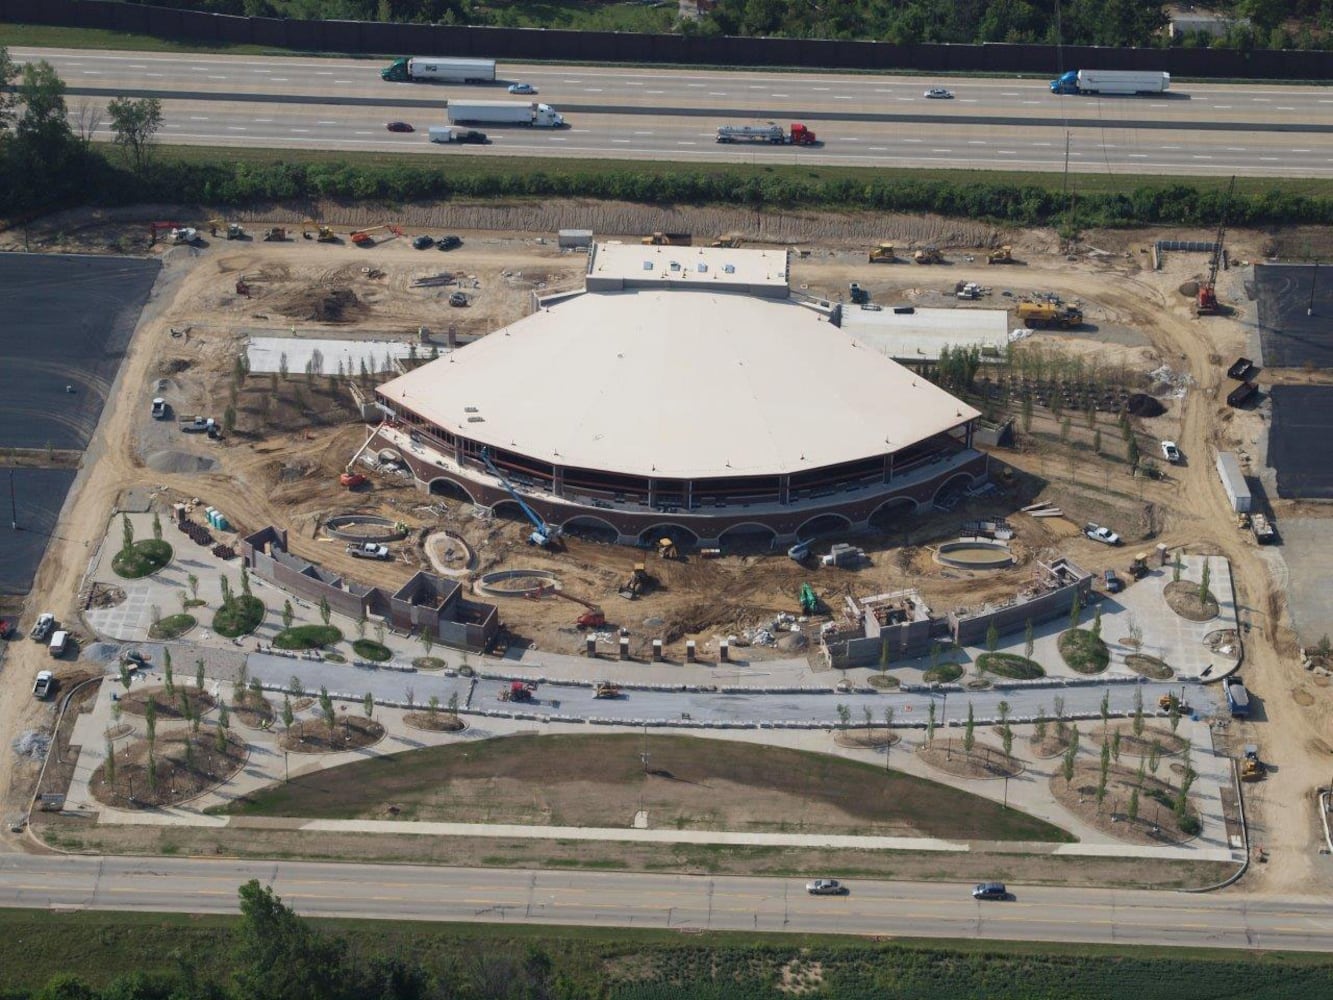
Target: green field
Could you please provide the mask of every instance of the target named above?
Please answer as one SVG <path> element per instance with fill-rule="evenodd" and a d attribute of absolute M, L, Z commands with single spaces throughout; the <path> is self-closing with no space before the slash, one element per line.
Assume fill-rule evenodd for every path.
<path fill-rule="evenodd" d="M 1135 1000 L 1312 1000 L 1328 996 L 1333 958 L 1304 954 L 961 941 L 872 943 L 847 937 L 726 933 L 687 937 L 671 931 L 345 920 L 307 922 L 319 935 L 343 934 L 353 938 L 358 957 L 394 956 L 421 965 L 441 989 L 424 996 L 645 1000 L 649 998 L 751 998 L 784 996 L 777 986 L 795 967 L 817 972 L 803 996 L 831 1000 L 1110 1000 L 1131 997 Z M 235 969 L 238 918 L 84 912 L 59 914 L 22 910 L 0 910 L 0 998 L 26 998 L 60 972 L 73 974 L 98 987 L 130 974 L 188 976 L 198 990 L 173 994 L 180 997 L 212 996 L 199 988 L 207 981 L 226 981 Z M 167 992 L 121 991 L 104 998 L 167 997 Z M 515 980 L 508 991 L 493 992 L 497 972 Z M 87 994 L 68 991 L 45 996 L 94 1000 Z"/>

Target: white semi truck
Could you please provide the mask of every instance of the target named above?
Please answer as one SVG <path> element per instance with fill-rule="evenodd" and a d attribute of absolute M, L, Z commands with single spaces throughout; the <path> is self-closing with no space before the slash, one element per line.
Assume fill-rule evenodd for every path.
<path fill-rule="evenodd" d="M 496 80 L 496 60 L 434 57 L 405 57 L 397 59 L 381 72 L 382 80 L 393 82 L 431 82 L 488 83 Z"/>
<path fill-rule="evenodd" d="M 1066 94 L 1124 96 L 1144 94 L 1151 95 L 1166 92 L 1170 86 L 1170 74 L 1161 72 L 1099 70 L 1071 70 L 1050 83 L 1051 93 Z"/>
<path fill-rule="evenodd" d="M 524 103 L 505 101 L 458 101 L 451 100 L 446 102 L 449 123 L 453 125 L 462 124 L 509 125 L 556 128 L 565 126 L 565 120 L 555 109 L 548 105 L 539 103 Z"/>

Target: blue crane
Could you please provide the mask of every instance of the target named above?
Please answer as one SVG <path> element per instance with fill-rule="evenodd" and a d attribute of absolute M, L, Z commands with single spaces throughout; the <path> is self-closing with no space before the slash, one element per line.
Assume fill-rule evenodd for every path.
<path fill-rule="evenodd" d="M 548 547 L 560 539 L 561 529 L 557 526 L 548 524 L 527 504 L 504 475 L 491 460 L 488 448 L 483 447 L 480 453 L 481 459 L 491 473 L 497 478 L 534 526 L 534 530 L 529 537 L 529 542 L 542 547 Z"/>

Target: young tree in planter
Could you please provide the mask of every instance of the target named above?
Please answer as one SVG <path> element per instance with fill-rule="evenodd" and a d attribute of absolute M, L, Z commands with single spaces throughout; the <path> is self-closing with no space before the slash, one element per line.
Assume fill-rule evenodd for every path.
<path fill-rule="evenodd" d="M 250 701 L 257 710 L 262 706 L 264 698 L 263 685 L 260 679 L 256 677 L 250 680 L 248 686 L 248 696 Z"/>
<path fill-rule="evenodd" d="M 1093 621 L 1091 625 L 1090 630 L 1094 638 L 1100 640 L 1102 628 L 1102 616 L 1101 607 L 1099 604 L 1095 609 Z"/>
<path fill-rule="evenodd" d="M 252 596 L 248 570 L 243 563 L 240 570 L 240 577 L 241 591 L 244 596 L 248 597 Z"/>
<path fill-rule="evenodd" d="M 202 691 L 204 686 L 205 672 L 205 660 L 199 657 L 196 661 L 195 682 L 197 691 Z"/>
<path fill-rule="evenodd" d="M 1044 742 L 1047 735 L 1047 730 L 1046 711 L 1044 705 L 1039 705 L 1034 724 L 1034 734 L 1038 742 Z"/>
<path fill-rule="evenodd" d="M 438 696 L 432 694 L 428 702 L 428 716 L 432 726 L 436 721 L 440 703 Z"/>
<path fill-rule="evenodd" d="M 1111 746 L 1111 750 L 1112 756 L 1116 763 L 1119 763 L 1121 748 L 1121 734 L 1120 730 L 1116 730 L 1112 735 Z"/>
<path fill-rule="evenodd" d="M 1071 744 L 1066 750 L 1063 756 L 1062 763 L 1062 773 L 1067 787 L 1071 784 L 1075 769 L 1075 764 L 1076 750 Z"/>
<path fill-rule="evenodd" d="M 1131 793 L 1127 809 L 1127 816 L 1131 822 L 1137 820 L 1139 811 L 1139 791 L 1138 787 L 1134 787 L 1131 791 Z"/>
<path fill-rule="evenodd" d="M 873 718 L 873 710 L 866 704 L 863 708 L 863 713 L 868 739 L 870 737 Z"/>
<path fill-rule="evenodd" d="M 1162 748 L 1159 740 L 1153 740 L 1147 760 L 1147 764 L 1150 772 L 1155 776 L 1158 770 L 1160 762 L 1160 756 Z"/>
<path fill-rule="evenodd" d="M 364 640 L 368 621 L 364 608 L 355 623 L 357 634 L 359 640 Z"/>
<path fill-rule="evenodd" d="M 281 615 L 284 629 L 291 629 L 294 618 L 294 610 L 290 600 L 288 598 L 284 603 Z"/>
<path fill-rule="evenodd" d="M 186 723 L 191 723 L 193 719 L 194 713 L 187 692 L 182 688 L 177 694 L 181 717 Z"/>
<path fill-rule="evenodd" d="M 227 747 L 227 738 L 226 727 L 224 726 L 220 717 L 215 728 L 215 745 L 216 749 L 219 754 L 225 754 Z"/>
<path fill-rule="evenodd" d="M 225 573 L 220 574 L 219 583 L 222 597 L 221 602 L 221 608 L 226 609 L 230 609 L 233 604 L 233 597 L 230 582 Z"/>
<path fill-rule="evenodd" d="M 187 737 L 184 741 L 184 763 L 187 771 L 193 772 L 195 769 L 194 746 L 192 738 Z"/>
<path fill-rule="evenodd" d="M 1181 553 L 1177 550 L 1173 563 L 1173 582 L 1179 582 L 1183 571 L 1183 562 Z"/>
<path fill-rule="evenodd" d="M 283 724 L 285 730 L 290 730 L 294 721 L 294 713 L 289 695 L 284 693 L 283 703 L 281 710 L 281 716 Z"/>
<path fill-rule="evenodd" d="M 1109 742 L 1103 742 L 1100 754 L 1100 768 L 1101 780 L 1103 784 L 1107 781 L 1111 759 L 1110 746 Z"/>
<path fill-rule="evenodd" d="M 187 583 L 190 593 L 192 601 L 198 600 L 198 590 L 199 580 L 196 574 L 191 573 L 187 575 Z"/>
<path fill-rule="evenodd" d="M 150 746 L 147 763 L 147 784 L 150 792 L 155 792 L 157 787 L 157 767 L 154 753 Z"/>
<path fill-rule="evenodd" d="M 287 688 L 290 692 L 293 698 L 299 700 L 306 696 L 306 691 L 302 682 L 298 675 L 293 674 L 289 679 Z"/>
<path fill-rule="evenodd" d="M 114 786 L 116 772 L 115 753 L 112 741 L 108 736 L 105 747 L 106 757 L 104 767 L 104 771 L 105 779 L 108 785 Z"/>
<path fill-rule="evenodd" d="M 164 679 L 164 688 L 165 692 L 168 697 L 174 697 L 175 689 L 173 667 L 170 649 L 164 649 L 163 673 Z"/>
<path fill-rule="evenodd" d="M 839 703 L 836 707 L 841 729 L 845 729 L 849 727 L 851 714 L 850 708 L 844 704 Z"/>
<path fill-rule="evenodd" d="M 219 701 L 218 706 L 218 716 L 217 723 L 220 728 L 224 730 L 229 729 L 229 712 L 227 704 L 223 701 Z"/>
<path fill-rule="evenodd" d="M 933 697 L 928 703 L 928 714 L 926 730 L 926 742 L 927 746 L 932 745 L 936 724 L 936 706 Z"/>
<path fill-rule="evenodd" d="M 999 638 L 998 628 L 993 618 L 989 625 L 986 635 L 986 646 L 988 653 L 994 654 L 998 648 Z"/>
<path fill-rule="evenodd" d="M 1069 625 L 1069 629 L 1073 630 L 1079 627 L 1082 609 L 1081 596 L 1077 591 L 1074 594 L 1070 612 Z"/>
<path fill-rule="evenodd" d="M 133 527 L 127 514 L 122 516 L 122 554 L 127 556 L 133 551 L 134 543 L 134 532 Z"/>
<path fill-rule="evenodd" d="M 1131 435 L 1127 443 L 1126 458 L 1132 474 L 1137 471 L 1141 457 L 1139 448 L 1136 439 Z"/>
<path fill-rule="evenodd" d="M 336 720 L 336 714 L 332 700 L 326 688 L 321 687 L 319 694 L 319 704 L 331 740 Z"/>
<path fill-rule="evenodd" d="M 973 749 L 975 742 L 975 731 L 974 712 L 972 703 L 969 700 L 967 717 L 963 741 L 963 746 L 965 751 L 970 753 Z"/>
<path fill-rule="evenodd" d="M 1144 729 L 1143 696 L 1141 687 L 1135 686 L 1134 709 L 1132 727 L 1135 736 L 1141 736 Z"/>
<path fill-rule="evenodd" d="M 1062 741 L 1066 738 L 1067 727 L 1064 718 L 1064 708 L 1065 704 L 1063 696 L 1057 695 L 1054 699 L 1055 734 L 1058 739 Z"/>
<path fill-rule="evenodd" d="M 430 658 L 435 638 L 430 628 L 423 625 L 420 631 L 420 640 L 422 644 L 425 656 Z"/>
<path fill-rule="evenodd" d="M 374 705 L 374 698 L 372 692 L 368 692 L 364 695 L 363 702 L 363 706 L 367 719 L 373 719 Z"/>
<path fill-rule="evenodd" d="M 1206 604 L 1209 599 L 1211 574 L 1209 561 L 1205 556 L 1201 575 L 1198 596 L 1201 603 Z"/>
<path fill-rule="evenodd" d="M 1096 790 L 1096 800 L 1099 814 L 1105 797 L 1107 788 L 1107 775 L 1104 769 L 1100 776 Z"/>
<path fill-rule="evenodd" d="M 1035 637 L 1034 634 L 1034 628 L 1032 620 L 1028 619 L 1025 623 L 1024 642 L 1024 654 L 1026 658 L 1031 659 L 1033 654 Z"/>
<path fill-rule="evenodd" d="M 160 518 L 158 514 L 154 512 L 152 526 L 153 539 L 159 542 L 162 541 L 162 528 Z"/>
<path fill-rule="evenodd" d="M 885 742 L 885 751 L 886 771 L 889 767 L 889 758 L 891 750 L 893 737 L 892 728 L 894 717 L 894 710 L 892 706 L 886 706 L 884 710 L 884 721 L 886 737 Z"/>
<path fill-rule="evenodd" d="M 326 597 L 321 596 L 319 607 L 319 612 L 324 625 L 327 626 L 330 624 L 331 616 L 331 608 Z"/>
<path fill-rule="evenodd" d="M 1180 723 L 1182 712 L 1182 706 L 1178 698 L 1172 698 L 1170 702 L 1169 717 L 1170 727 L 1173 734 L 1176 733 Z"/>
<path fill-rule="evenodd" d="M 155 744 L 156 729 L 157 707 L 154 699 L 150 698 L 145 702 L 145 731 L 147 740 L 151 751 Z"/>
<path fill-rule="evenodd" d="M 459 695 L 456 690 L 451 692 L 447 706 L 449 713 L 456 721 L 458 717 L 459 699 Z"/>
<path fill-rule="evenodd" d="M 1070 730 L 1070 746 L 1076 753 L 1080 745 L 1080 731 L 1077 723 L 1074 723 Z"/>

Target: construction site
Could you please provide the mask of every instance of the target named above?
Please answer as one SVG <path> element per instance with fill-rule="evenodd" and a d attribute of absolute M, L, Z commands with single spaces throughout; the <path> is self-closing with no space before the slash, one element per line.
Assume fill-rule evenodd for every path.
<path fill-rule="evenodd" d="M 1327 762 L 1328 745 L 1307 734 L 1329 725 L 1328 673 L 1284 666 L 1333 627 L 1333 619 L 1293 621 L 1270 566 L 1282 547 L 1260 548 L 1216 485 L 1215 452 L 1239 452 L 1262 513 L 1275 522 L 1322 513 L 1265 490 L 1266 409 L 1227 405 L 1229 362 L 1259 354 L 1237 317 L 1251 308 L 1241 276 L 1271 238 L 1246 232 L 1227 235 L 1227 255 L 1159 248 L 1158 233 L 1094 233 L 1074 248 L 1041 231 L 958 245 L 938 236 L 919 246 L 886 223 L 893 248 L 826 237 L 792 245 L 697 218 L 697 235 L 661 231 L 647 211 L 639 230 L 562 240 L 561 233 L 429 228 L 406 220 L 363 226 L 277 219 L 133 225 L 138 251 L 161 263 L 162 274 L 102 416 L 98 459 L 73 486 L 74 501 L 20 612 L 53 609 L 68 622 L 117 598 L 84 586 L 86 540 L 100 545 L 112 510 L 166 510 L 183 503 L 214 544 L 271 553 L 275 534 L 305 580 L 336 579 L 384 594 L 385 611 L 369 619 L 407 641 L 424 611 L 455 614 L 459 648 L 509 661 L 546 652 L 589 660 L 583 681 L 603 707 L 618 703 L 629 665 L 804 662 L 807 676 L 865 689 L 865 671 L 894 668 L 897 683 L 940 668 L 940 651 L 984 644 L 992 624 L 1011 643 L 1028 627 L 1096 607 L 1115 614 L 1111 582 L 1170 573 L 1174 556 L 1225 557 L 1247 646 L 1247 681 L 1304 723 L 1265 735 L 1264 756 Z M 64 224 L 59 250 L 103 248 L 126 238 L 129 222 Z M 745 288 L 700 291 L 633 286 L 647 274 L 664 281 L 729 280 Z M 1266 795 L 1298 769 L 1282 769 L 1257 787 L 1265 823 L 1298 823 L 1295 813 L 1263 812 Z M 487 700 L 531 702 L 536 679 L 518 679 Z M 1323 372 L 1264 372 L 1262 381 L 1320 382 Z M 10 698 L 6 721 L 19 731 L 32 706 Z M 963 681 L 988 681 L 968 666 Z"/>

